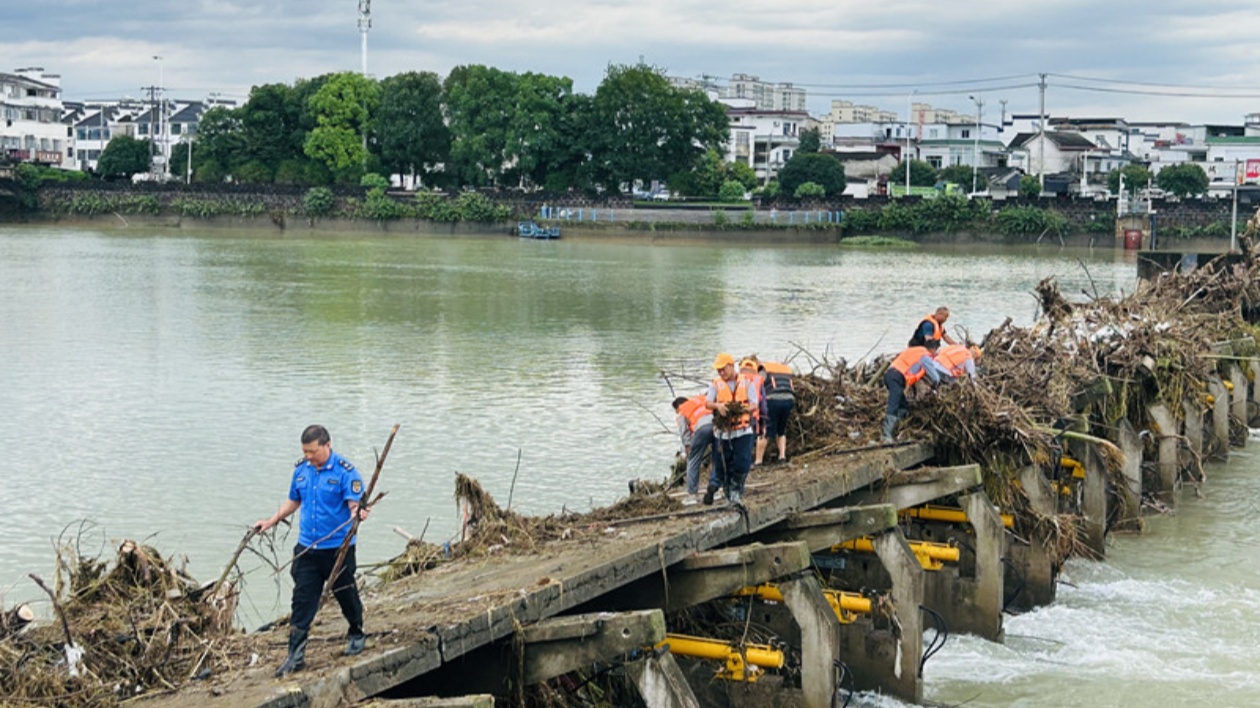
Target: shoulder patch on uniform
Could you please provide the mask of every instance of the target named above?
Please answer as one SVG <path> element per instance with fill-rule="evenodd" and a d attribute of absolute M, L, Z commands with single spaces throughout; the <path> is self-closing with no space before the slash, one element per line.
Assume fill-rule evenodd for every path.
<path fill-rule="evenodd" d="M 344 468 L 348 470 L 353 470 L 354 466 L 350 462 L 343 458 L 339 458 L 338 461 L 340 465 Z"/>
<path fill-rule="evenodd" d="M 362 494 L 362 481 L 358 479 L 352 480 L 351 489 L 352 493 L 357 494 Z"/>

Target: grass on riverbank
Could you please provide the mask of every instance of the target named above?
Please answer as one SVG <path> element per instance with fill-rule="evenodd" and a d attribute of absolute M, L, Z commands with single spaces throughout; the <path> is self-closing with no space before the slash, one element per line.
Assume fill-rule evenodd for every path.
<path fill-rule="evenodd" d="M 892 249 L 914 249 L 920 247 L 917 243 L 901 238 L 867 235 L 843 238 L 838 245 L 845 247 L 877 248 Z"/>

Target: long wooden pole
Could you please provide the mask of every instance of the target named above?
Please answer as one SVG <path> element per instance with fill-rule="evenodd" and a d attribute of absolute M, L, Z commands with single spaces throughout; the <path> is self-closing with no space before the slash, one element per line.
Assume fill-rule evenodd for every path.
<path fill-rule="evenodd" d="M 333 587 L 342 568 L 351 543 L 357 533 L 361 521 L 361 517 L 357 510 L 352 519 L 351 526 L 340 547 L 331 573 L 328 579 L 321 597 L 321 605 L 323 598 L 332 593 Z M 373 501 L 372 496 L 385 461 L 401 424 L 395 424 L 392 429 L 381 453 L 376 462 L 376 466 L 366 491 L 360 499 L 359 509 L 369 508 Z"/>

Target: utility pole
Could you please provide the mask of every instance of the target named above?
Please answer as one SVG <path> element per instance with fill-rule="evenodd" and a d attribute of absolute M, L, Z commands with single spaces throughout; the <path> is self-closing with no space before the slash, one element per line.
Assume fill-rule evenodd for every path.
<path fill-rule="evenodd" d="M 154 134 L 153 121 L 157 108 L 157 100 L 156 98 L 158 89 L 157 85 L 156 86 L 141 87 L 142 92 L 146 90 L 150 93 L 150 111 L 148 112 L 147 131 L 149 135 L 150 149 L 150 173 L 152 170 L 152 165 L 155 153 L 156 139 Z"/>
<path fill-rule="evenodd" d="M 1047 119 L 1045 106 L 1046 78 L 1046 73 L 1040 73 L 1038 86 L 1040 97 L 1039 134 L 1039 179 L 1042 193 L 1045 191 L 1045 183 L 1044 179 L 1045 173 L 1045 128 Z"/>
<path fill-rule="evenodd" d="M 367 38 L 371 25 L 370 10 L 371 0 L 359 0 L 358 5 L 359 18 L 358 21 L 358 26 L 361 36 L 361 72 L 364 77 L 368 76 L 367 57 Z"/>
<path fill-rule="evenodd" d="M 974 96 L 968 96 L 975 104 L 977 110 L 973 151 L 973 181 L 971 194 L 975 194 L 977 190 L 978 173 L 979 165 L 979 145 L 981 126 L 981 120 L 984 102 L 983 99 L 979 99 Z"/>

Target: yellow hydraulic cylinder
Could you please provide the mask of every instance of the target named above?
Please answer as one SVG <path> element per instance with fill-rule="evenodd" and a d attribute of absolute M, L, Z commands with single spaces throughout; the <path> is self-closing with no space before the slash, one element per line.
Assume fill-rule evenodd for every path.
<path fill-rule="evenodd" d="M 930 505 L 923 505 L 900 510 L 899 515 L 910 518 L 917 518 L 926 520 L 960 524 L 970 522 L 964 510 L 958 508 Z M 1004 528 L 1013 528 L 1013 514 L 1000 514 Z"/>
<path fill-rule="evenodd" d="M 666 647 L 673 654 L 697 658 L 724 661 L 724 668 L 718 672 L 717 676 L 724 679 L 755 682 L 766 668 L 781 668 L 784 663 L 784 653 L 766 645 L 745 645 L 741 648 L 727 641 L 676 634 L 667 634 L 665 640 L 656 644 L 654 648 Z"/>
<path fill-rule="evenodd" d="M 1064 456 L 1065 457 L 1061 457 L 1060 463 L 1061 467 L 1071 470 L 1071 473 L 1074 478 L 1081 479 L 1085 479 L 1085 470 L 1082 464 L 1078 461 L 1072 458 Z"/>
<path fill-rule="evenodd" d="M 846 624 L 852 623 L 856 618 L 855 613 L 870 614 L 872 606 L 871 600 L 861 594 L 830 589 L 823 589 L 824 595 L 840 622 Z M 783 602 L 783 596 L 776 584 L 766 583 L 761 585 L 746 587 L 737 592 L 738 596 L 754 595 L 764 600 L 775 602 Z"/>
<path fill-rule="evenodd" d="M 958 562 L 960 555 L 959 548 L 940 543 L 921 541 L 909 541 L 909 546 L 924 569 L 929 570 L 941 570 L 944 561 L 953 562 Z M 852 550 L 864 552 L 874 552 L 873 541 L 868 537 L 863 537 L 832 546 L 831 551 Z"/>
<path fill-rule="evenodd" d="M 1232 381 L 1228 380 L 1223 380 L 1222 382 L 1225 388 L 1230 391 L 1233 391 L 1234 386 Z"/>

